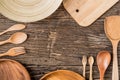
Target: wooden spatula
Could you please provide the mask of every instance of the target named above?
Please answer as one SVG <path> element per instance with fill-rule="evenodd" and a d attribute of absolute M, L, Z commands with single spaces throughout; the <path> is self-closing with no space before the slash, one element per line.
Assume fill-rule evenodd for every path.
<path fill-rule="evenodd" d="M 110 8 L 117 2 L 120 0 L 63 0 L 63 4 L 65 8 L 76 21 L 79 25 L 84 26 L 89 26 L 91 24 L 105 12 Z"/>
<path fill-rule="evenodd" d="M 113 47 L 113 69 L 112 76 L 112 80 L 120 80 L 119 77 L 119 71 L 118 64 L 118 60 L 117 53 L 118 55 L 117 50 L 118 44 L 120 40 L 120 16 L 109 16 L 111 17 L 107 17 L 105 20 L 104 26 L 105 30 L 105 32 L 107 36 L 111 42 Z"/>

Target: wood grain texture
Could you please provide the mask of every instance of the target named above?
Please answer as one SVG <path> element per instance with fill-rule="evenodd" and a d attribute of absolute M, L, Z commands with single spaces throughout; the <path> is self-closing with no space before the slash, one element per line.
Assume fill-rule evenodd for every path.
<path fill-rule="evenodd" d="M 95 0 L 97 1 L 93 0 L 63 0 L 63 3 L 65 8 L 76 21 L 79 25 L 84 26 L 88 26 L 90 25 L 104 13 L 109 9 L 120 0 Z"/>
<path fill-rule="evenodd" d="M 26 48 L 27 52 L 25 55 L 21 55 L 16 57 L 3 57 L 1 58 L 6 58 L 16 60 L 23 64 L 28 70 L 31 76 L 32 80 L 40 80 L 38 79 L 44 75 L 44 74 L 54 70 L 65 69 L 71 70 L 80 73 L 78 74 L 82 74 L 82 57 L 83 55 L 92 56 L 96 57 L 97 53 L 102 50 L 107 50 L 111 52 L 112 54 L 112 47 L 110 42 L 106 36 L 104 30 L 104 26 L 103 22 L 105 17 L 113 15 L 120 15 L 120 2 L 119 2 L 102 16 L 94 23 L 88 27 L 82 27 L 77 24 L 67 12 L 62 5 L 59 8 L 56 12 L 47 18 L 43 20 L 37 22 L 25 24 L 27 25 L 27 28 L 23 30 L 22 31 L 28 34 L 28 40 L 22 44 L 19 45 L 7 44 L 0 46 L 0 53 L 6 52 L 9 49 L 13 47 L 22 46 Z M 17 23 L 19 23 L 8 19 L 1 15 L 0 16 L 0 32 Z M 95 59 L 95 63 L 93 66 L 93 76 L 94 80 L 99 80 L 99 74 L 96 62 L 96 60 Z M 105 80 L 113 80 L 111 79 L 112 73 L 112 62 L 111 64 L 107 71 L 105 75 Z M 8 37 L 16 31 L 12 31 L 14 32 L 9 32 L 1 36 L 0 37 L 0 41 L 7 39 Z M 89 66 L 87 63 L 86 72 L 86 76 L 88 80 L 89 77 Z M 52 48 L 48 49 L 48 44 L 52 45 L 52 41 L 51 40 L 54 40 L 55 38 L 55 42 Z M 118 48 L 119 66 L 120 66 L 120 44 Z M 51 34 L 51 32 L 56 33 L 56 35 L 52 37 L 50 37 Z M 47 40 L 50 38 L 50 40 L 50 41 Z M 120 67 L 119 68 L 120 71 Z"/>
<path fill-rule="evenodd" d="M 85 80 L 85 78 L 80 75 L 79 74 L 72 71 L 66 70 L 58 70 L 51 72 L 43 76 L 40 80 Z"/>

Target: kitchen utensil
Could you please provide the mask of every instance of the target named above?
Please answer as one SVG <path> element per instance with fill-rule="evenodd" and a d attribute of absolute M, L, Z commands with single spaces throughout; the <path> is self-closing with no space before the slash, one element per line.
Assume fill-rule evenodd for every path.
<path fill-rule="evenodd" d="M 23 47 L 16 47 L 12 48 L 5 53 L 0 54 L 0 57 L 5 56 L 16 56 L 26 53 L 25 48 Z"/>
<path fill-rule="evenodd" d="M 0 33 L 0 35 L 1 35 L 9 31 L 20 30 L 24 29 L 26 26 L 22 24 L 16 24 L 12 26 L 6 30 Z"/>
<path fill-rule="evenodd" d="M 107 17 L 105 20 L 104 27 L 105 25 L 104 29 L 105 27 L 105 32 L 107 36 L 111 42 L 113 46 L 113 67 L 112 76 L 112 80 L 119 80 L 119 75 L 118 70 L 119 72 L 118 68 L 118 64 L 117 53 L 117 49 L 118 43 L 120 40 L 120 16 L 110 16 L 111 17 Z"/>
<path fill-rule="evenodd" d="M 29 75 L 26 69 L 19 63 L 13 60 L 7 59 L 0 59 L 0 80 L 31 80 Z"/>
<path fill-rule="evenodd" d="M 18 33 L 14 33 L 8 40 L 2 41 L 1 40 L 0 45 L 2 45 L 6 43 L 10 43 L 17 44 L 23 43 L 27 38 L 27 35 L 25 33 L 21 32 L 16 32 Z"/>
<path fill-rule="evenodd" d="M 85 73 L 87 61 L 87 56 L 83 56 L 82 62 L 83 66 L 83 75 L 85 78 Z"/>
<path fill-rule="evenodd" d="M 84 26 L 89 26 L 91 24 L 105 12 L 110 8 L 117 2 L 120 0 L 63 0 L 63 4 L 65 8 L 76 21 L 79 25 Z"/>
<path fill-rule="evenodd" d="M 100 75 L 100 80 L 104 80 L 104 76 L 105 72 L 109 65 L 111 60 L 111 56 L 109 52 L 107 51 L 100 51 L 97 56 L 97 64 L 99 69 Z"/>
<path fill-rule="evenodd" d="M 1 0 L 0 3 L 0 13 L 12 20 L 22 22 L 34 22 L 45 18 L 49 16 L 54 12 L 55 12 L 58 7 L 59 7 L 62 2 L 62 0 Z"/>
<path fill-rule="evenodd" d="M 85 80 L 82 76 L 72 71 L 66 70 L 56 70 L 58 71 L 54 71 L 47 74 L 40 79 L 41 80 Z"/>
<path fill-rule="evenodd" d="M 92 73 L 92 69 L 94 61 L 94 59 L 91 55 L 88 60 L 90 67 L 90 75 L 89 80 L 93 80 Z"/>

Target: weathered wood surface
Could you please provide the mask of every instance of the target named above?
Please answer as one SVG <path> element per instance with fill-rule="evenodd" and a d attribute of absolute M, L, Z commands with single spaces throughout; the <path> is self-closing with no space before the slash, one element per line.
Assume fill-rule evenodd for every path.
<path fill-rule="evenodd" d="M 102 50 L 107 50 L 111 52 L 112 54 L 112 47 L 110 42 L 107 38 L 104 32 L 104 28 L 103 23 L 105 17 L 113 15 L 120 15 L 120 2 L 119 2 L 102 16 L 94 23 L 91 26 L 87 27 L 82 27 L 78 25 L 66 11 L 62 5 L 60 7 L 56 12 L 47 18 L 43 20 L 37 22 L 31 23 L 27 23 L 27 28 L 24 30 L 23 31 L 27 33 L 29 37 L 27 41 L 25 43 L 18 45 L 8 44 L 1 46 L 0 47 L 0 53 L 2 53 L 6 51 L 10 48 L 17 46 L 22 46 L 26 47 L 27 52 L 25 55 L 21 55 L 16 57 L 1 57 L 3 58 L 7 58 L 19 61 L 21 63 L 27 68 L 31 76 L 31 79 L 34 80 L 39 80 L 40 77 L 44 75 L 44 74 L 54 70 L 62 69 L 66 69 L 74 71 L 80 73 L 78 74 L 82 74 L 82 65 L 81 60 L 83 55 L 87 55 L 89 57 L 90 55 L 94 56 L 95 59 L 97 54 L 97 53 Z M 17 23 L 20 23 L 8 19 L 1 15 L 0 16 L 0 32 Z M 107 71 L 105 75 L 105 80 L 113 80 L 111 79 L 112 71 L 112 62 L 111 64 Z M 95 61 L 94 67 L 93 70 L 94 73 L 93 74 L 94 80 L 99 80 L 99 75 L 97 66 Z M 6 39 L 16 31 L 12 31 L 14 32 L 9 32 L 4 35 L 0 36 L 0 41 Z M 120 46 L 119 44 L 118 52 L 119 62 L 119 67 L 120 65 Z M 87 78 L 89 78 L 89 66 L 87 63 L 87 68 L 86 72 L 87 74 Z M 120 71 L 120 66 L 119 68 L 119 73 Z M 52 44 L 53 42 L 53 46 Z"/>

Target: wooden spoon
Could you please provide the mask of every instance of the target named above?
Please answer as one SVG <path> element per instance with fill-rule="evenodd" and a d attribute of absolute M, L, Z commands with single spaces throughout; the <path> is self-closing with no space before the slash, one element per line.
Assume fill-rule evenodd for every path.
<path fill-rule="evenodd" d="M 90 75 L 89 80 L 93 80 L 92 72 L 93 62 L 94 64 L 94 59 L 91 55 L 88 60 L 90 67 Z"/>
<path fill-rule="evenodd" d="M 97 56 L 97 64 L 99 69 L 100 75 L 100 80 L 105 80 L 103 79 L 104 77 L 105 72 L 109 65 L 111 60 L 111 56 L 109 52 L 107 51 L 100 51 Z"/>
<path fill-rule="evenodd" d="M 6 43 L 10 43 L 17 44 L 23 43 L 27 38 L 27 34 L 26 34 L 22 32 L 16 32 L 18 33 L 14 33 L 8 40 L 2 41 L 1 40 L 0 45 L 2 45 Z"/>
<path fill-rule="evenodd" d="M 6 30 L 0 33 L 0 35 L 1 35 L 9 31 L 20 30 L 24 29 L 26 26 L 22 24 L 16 24 L 12 26 Z"/>
<path fill-rule="evenodd" d="M 7 59 L 0 59 L 0 80 L 31 80 L 30 77 L 30 76 L 26 69 L 19 63 L 13 60 Z"/>
<path fill-rule="evenodd" d="M 82 76 L 77 73 L 73 72 L 74 71 L 64 70 L 56 70 L 58 71 L 54 71 L 47 74 L 40 79 L 41 80 L 85 80 Z"/>
<path fill-rule="evenodd" d="M 118 64 L 117 53 L 117 49 L 118 43 L 120 40 L 120 16 L 109 16 L 111 17 L 107 17 L 105 20 L 105 24 L 104 22 L 105 27 L 103 28 L 105 28 L 105 32 L 107 36 L 110 40 L 113 46 L 113 69 L 112 76 L 112 80 L 119 80 L 119 75 L 118 70 L 119 72 L 118 68 Z"/>

